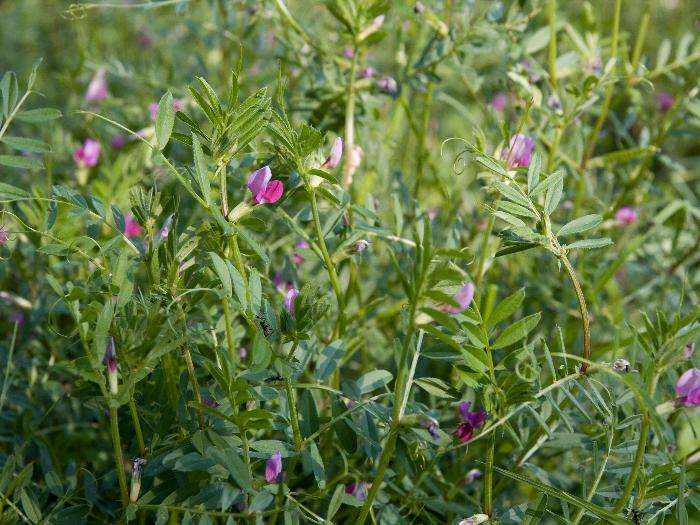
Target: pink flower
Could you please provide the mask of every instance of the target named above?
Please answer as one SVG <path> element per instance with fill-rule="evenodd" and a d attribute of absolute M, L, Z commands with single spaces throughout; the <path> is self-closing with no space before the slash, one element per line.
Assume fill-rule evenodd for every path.
<path fill-rule="evenodd" d="M 657 100 L 657 105 L 659 110 L 663 113 L 667 111 L 673 106 L 675 99 L 670 93 L 663 92 L 658 95 Z"/>
<path fill-rule="evenodd" d="M 119 149 L 123 148 L 126 144 L 126 139 L 121 135 L 117 134 L 112 137 L 110 142 L 113 149 Z"/>
<path fill-rule="evenodd" d="M 375 75 L 375 70 L 373 67 L 369 66 L 365 68 L 363 68 L 360 72 L 361 79 L 362 78 L 366 78 L 371 77 Z"/>
<path fill-rule="evenodd" d="M 95 73 L 89 84 L 85 94 L 85 100 L 89 102 L 99 102 L 105 99 L 108 95 L 108 88 L 105 76 L 105 68 L 99 68 Z"/>
<path fill-rule="evenodd" d="M 124 218 L 124 233 L 125 237 L 129 238 L 136 237 L 141 234 L 141 229 L 139 224 L 131 214 L 127 214 Z"/>
<path fill-rule="evenodd" d="M 0 246 L 1 246 L 8 240 L 9 236 L 9 234 L 4 225 L 0 225 Z"/>
<path fill-rule="evenodd" d="M 491 106 L 495 111 L 500 113 L 504 111 L 507 103 L 507 94 L 503 92 L 498 92 L 493 98 L 491 102 Z"/>
<path fill-rule="evenodd" d="M 330 153 L 326 161 L 322 164 L 321 168 L 325 170 L 331 170 L 335 168 L 339 163 L 341 159 L 343 151 L 343 141 L 341 137 L 336 137 L 331 148 Z"/>
<path fill-rule="evenodd" d="M 293 261 L 296 265 L 300 265 L 304 261 L 304 257 L 295 252 L 291 256 Z M 295 245 L 295 249 L 306 249 L 310 248 L 309 243 L 304 240 L 299 240 Z"/>
<path fill-rule="evenodd" d="M 532 152 L 534 145 L 534 140 L 532 137 L 519 133 L 511 137 L 509 147 L 504 148 L 503 153 L 503 157 L 508 159 L 508 168 L 523 167 L 528 167 L 530 162 Z"/>
<path fill-rule="evenodd" d="M 475 290 L 474 284 L 470 282 L 463 285 L 461 289 L 452 298 L 458 303 L 458 307 L 447 305 L 442 305 L 442 311 L 452 314 L 459 314 L 468 308 L 472 301 L 474 296 Z"/>
<path fill-rule="evenodd" d="M 249 175 L 247 185 L 253 195 L 255 202 L 259 204 L 262 203 L 271 204 L 276 202 L 281 196 L 284 190 L 282 182 L 278 180 L 270 181 L 272 175 L 270 167 L 266 166 L 255 171 Z"/>
<path fill-rule="evenodd" d="M 344 57 L 349 59 L 353 58 L 355 53 L 353 48 L 345 48 L 343 52 Z"/>
<path fill-rule="evenodd" d="M 469 410 L 471 406 L 471 402 L 465 401 L 461 401 L 459 407 L 459 414 L 462 422 L 458 427 L 455 433 L 459 440 L 463 443 L 467 442 L 473 435 L 475 430 L 478 430 L 483 424 L 487 417 L 487 412 L 484 410 L 480 410 L 472 412 Z"/>
<path fill-rule="evenodd" d="M 367 483 L 361 480 L 358 484 L 352 483 L 346 487 L 345 492 L 352 495 L 360 501 L 364 501 L 368 492 L 371 487 L 371 483 Z"/>
<path fill-rule="evenodd" d="M 389 76 L 385 75 L 377 81 L 376 85 L 380 90 L 392 95 L 396 94 L 398 91 L 398 87 L 397 83 L 395 79 Z"/>
<path fill-rule="evenodd" d="M 284 304 L 286 308 L 289 312 L 292 317 L 294 317 L 295 303 L 295 298 L 299 295 L 299 291 L 295 288 L 291 287 L 287 293 L 284 300 Z"/>
<path fill-rule="evenodd" d="M 273 483 L 278 482 L 281 476 L 282 472 L 282 462 L 281 453 L 277 452 L 270 456 L 266 463 L 265 478 L 268 483 Z"/>
<path fill-rule="evenodd" d="M 157 114 L 158 104 L 157 102 L 153 102 L 149 104 L 149 108 L 150 118 L 152 122 L 155 122 Z M 180 111 L 182 105 L 180 99 L 174 96 L 173 101 L 173 107 L 175 112 Z"/>
<path fill-rule="evenodd" d="M 693 368 L 686 371 L 679 379 L 675 388 L 678 400 L 684 407 L 700 406 L 700 370 L 696 368 Z"/>
<path fill-rule="evenodd" d="M 615 215 L 615 219 L 618 224 L 621 225 L 627 226 L 633 223 L 638 219 L 638 215 L 635 209 L 631 207 L 623 207 L 618 209 Z"/>
<path fill-rule="evenodd" d="M 244 347 L 240 347 L 239 350 L 239 356 L 241 360 L 245 360 L 247 356 L 247 349 Z"/>
<path fill-rule="evenodd" d="M 78 166 L 82 168 L 95 166 L 98 162 L 100 154 L 100 143 L 88 138 L 84 141 L 83 145 L 76 149 L 73 154 L 74 160 Z"/>

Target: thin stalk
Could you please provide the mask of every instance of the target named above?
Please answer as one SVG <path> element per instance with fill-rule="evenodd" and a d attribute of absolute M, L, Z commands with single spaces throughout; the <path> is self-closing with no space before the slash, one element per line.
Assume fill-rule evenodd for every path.
<path fill-rule="evenodd" d="M 649 22 L 650 20 L 651 0 L 646 0 L 644 4 L 643 13 L 639 25 L 639 31 L 638 31 L 631 60 L 631 72 L 630 81 L 636 73 L 644 44 Z"/>
<path fill-rule="evenodd" d="M 382 482 L 385 473 L 391 460 L 398 436 L 398 427 L 392 424 L 386 443 L 379 461 L 378 469 L 373 482 L 357 520 L 354 525 L 363 525 L 372 507 L 373 502 Z"/>
<path fill-rule="evenodd" d="M 295 447 L 295 450 L 298 454 L 302 448 L 302 438 L 299 425 L 298 416 L 291 379 L 290 377 L 285 377 L 284 380 L 285 391 L 289 408 Z M 288 355 L 288 361 L 292 358 L 299 342 L 295 340 Z"/>
<path fill-rule="evenodd" d="M 184 348 L 184 356 L 195 400 L 198 404 L 202 404 L 201 396 L 191 355 L 189 349 L 186 345 Z M 198 420 L 200 429 L 204 431 L 205 423 L 202 413 L 198 410 Z"/>
<path fill-rule="evenodd" d="M 28 90 L 22 97 L 16 105 L 13 110 L 8 116 L 3 125 L 0 129 L 0 138 L 3 137 L 7 129 L 17 113 L 28 97 L 32 92 Z"/>
<path fill-rule="evenodd" d="M 8 355 L 8 360 L 7 362 L 4 376 L 2 392 L 0 394 L 0 413 L 2 413 L 2 409 L 5 401 L 10 384 L 10 374 L 14 349 L 15 348 L 17 332 L 18 332 L 19 322 L 15 321 L 9 350 Z"/>
<path fill-rule="evenodd" d="M 345 153 L 342 180 L 342 187 L 346 190 L 350 187 L 352 175 L 351 171 L 354 159 L 354 117 L 355 95 L 355 86 L 358 57 L 358 50 L 356 45 L 353 49 L 353 55 L 346 93 L 345 124 Z"/>
<path fill-rule="evenodd" d="M 581 364 L 580 373 L 584 374 L 588 367 L 586 360 L 590 359 L 591 348 L 590 339 L 590 320 L 584 294 L 574 270 L 566 255 L 562 254 L 560 259 L 565 268 L 574 287 L 576 295 L 578 300 L 580 313 L 582 319 L 583 337 L 583 350 L 582 357 L 584 361 Z"/>
<path fill-rule="evenodd" d="M 422 127 L 418 136 L 419 148 L 417 163 L 416 179 L 414 188 L 413 197 L 417 200 L 423 176 L 425 159 L 427 154 L 425 145 L 430 121 L 430 113 L 433 96 L 434 87 L 432 81 L 429 81 L 428 83 L 423 112 Z"/>
<path fill-rule="evenodd" d="M 142 457 L 146 455 L 146 449 L 137 409 L 137 408 L 132 396 L 129 401 L 129 406 L 131 414 L 137 441 L 139 449 L 139 455 Z"/>
<path fill-rule="evenodd" d="M 231 360 L 231 366 L 235 367 L 236 361 L 236 354 L 234 346 L 233 336 L 231 327 L 232 321 L 229 304 L 228 303 L 228 297 L 224 297 L 223 302 L 224 319 L 225 323 L 225 329 L 227 344 L 228 353 Z"/>
<path fill-rule="evenodd" d="M 111 406 L 110 409 L 110 417 L 111 435 L 113 444 L 115 461 L 122 503 L 125 508 L 128 503 L 128 499 L 127 484 L 124 469 L 124 463 L 119 432 L 118 413 L 117 407 Z"/>
<path fill-rule="evenodd" d="M 640 430 L 640 435 L 632 469 L 627 479 L 622 495 L 613 509 L 614 514 L 620 512 L 625 506 L 630 497 L 635 484 L 643 461 L 646 448 L 647 438 L 649 433 L 650 417 L 648 413 L 645 413 L 642 420 L 642 424 Z"/>
<path fill-rule="evenodd" d="M 574 202 L 574 216 L 577 216 L 583 199 L 583 195 L 585 191 L 585 179 L 584 172 L 593 154 L 598 137 L 607 118 L 615 86 L 611 81 L 607 89 L 601 111 L 592 131 L 588 142 L 588 146 L 581 164 L 580 177 L 577 185 L 577 189 Z M 611 47 L 611 57 L 616 60 L 618 44 L 620 15 L 622 0 L 615 0 L 614 5 L 613 28 Z"/>
<path fill-rule="evenodd" d="M 491 233 L 493 229 L 495 218 L 495 214 L 490 214 L 487 223 L 487 225 L 484 231 L 484 236 L 482 240 L 481 249 L 477 269 L 475 276 L 475 286 L 478 291 L 484 272 L 485 263 L 488 256 L 488 249 Z M 493 208 L 497 209 L 501 199 L 500 193 L 496 198 L 494 202 Z"/>
<path fill-rule="evenodd" d="M 343 335 L 345 330 L 345 307 L 343 294 L 340 285 L 336 269 L 331 259 L 326 246 L 318 211 L 318 207 L 314 188 L 309 188 L 310 205 L 313 217 L 314 225 L 323 260 L 327 270 L 332 287 L 336 296 L 338 308 L 338 317 L 337 324 L 339 337 Z"/>
<path fill-rule="evenodd" d="M 486 458 L 484 478 L 484 513 L 491 517 L 493 513 L 493 468 L 495 452 L 495 442 L 496 434 L 494 431 L 489 437 Z"/>
<path fill-rule="evenodd" d="M 558 82 L 556 74 L 556 24 L 556 0 L 548 0 L 547 11 L 548 15 L 550 35 L 549 44 L 549 73 L 552 86 L 556 89 Z"/>

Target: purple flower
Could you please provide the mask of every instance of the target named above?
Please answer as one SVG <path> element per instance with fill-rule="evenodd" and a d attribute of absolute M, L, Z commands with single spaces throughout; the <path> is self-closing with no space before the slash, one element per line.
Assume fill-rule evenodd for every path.
<path fill-rule="evenodd" d="M 398 86 L 396 80 L 390 76 L 385 75 L 378 80 L 376 84 L 377 88 L 391 95 L 397 94 L 398 90 Z"/>
<path fill-rule="evenodd" d="M 149 34 L 143 30 L 141 30 L 137 33 L 136 42 L 137 46 L 143 49 L 150 48 L 153 44 L 153 40 Z"/>
<path fill-rule="evenodd" d="M 483 475 L 482 471 L 476 468 L 469 470 L 465 476 L 464 481 L 465 484 L 470 484 L 474 482 L 475 480 L 480 479 Z"/>
<path fill-rule="evenodd" d="M 99 102 L 105 99 L 108 95 L 108 88 L 105 76 L 105 68 L 99 68 L 95 73 L 88 86 L 85 96 L 85 100 L 89 102 Z"/>
<path fill-rule="evenodd" d="M 241 360 L 247 359 L 246 358 L 248 353 L 246 348 L 244 347 L 240 347 L 239 350 L 239 356 Z"/>
<path fill-rule="evenodd" d="M 503 153 L 503 157 L 508 159 L 508 168 L 523 167 L 528 167 L 530 162 L 532 152 L 534 145 L 534 140 L 532 137 L 518 133 L 510 138 L 509 147 L 504 148 Z"/>
<path fill-rule="evenodd" d="M 104 358 L 104 364 L 106 365 L 109 385 L 111 394 L 116 396 L 118 392 L 117 375 L 117 361 L 115 344 L 113 336 L 108 336 L 107 345 Z"/>
<path fill-rule="evenodd" d="M 354 57 L 355 52 L 353 48 L 345 48 L 343 52 L 344 57 L 350 59 Z"/>
<path fill-rule="evenodd" d="M 499 92 L 492 98 L 491 105 L 493 109 L 497 112 L 502 113 L 505 109 L 507 102 L 508 98 L 507 93 Z"/>
<path fill-rule="evenodd" d="M 413 9 L 414 14 L 420 14 L 424 13 L 426 9 L 424 4 L 421 2 L 416 2 Z"/>
<path fill-rule="evenodd" d="M 659 110 L 663 113 L 667 111 L 673 106 L 675 99 L 670 93 L 663 92 L 658 95 L 657 100 L 657 105 Z"/>
<path fill-rule="evenodd" d="M 459 440 L 464 443 L 470 440 L 474 433 L 474 431 L 480 429 L 487 417 L 487 412 L 484 410 L 479 410 L 473 412 L 469 410 L 471 406 L 471 402 L 467 401 L 461 401 L 459 407 L 459 414 L 462 422 L 458 427 L 455 433 Z"/>
<path fill-rule="evenodd" d="M 202 404 L 207 407 L 212 408 L 216 408 L 221 405 L 214 399 L 212 398 L 206 398 L 202 400 Z"/>
<path fill-rule="evenodd" d="M 426 428 L 432 439 L 439 439 L 439 435 L 438 431 L 439 427 L 439 422 L 434 418 L 429 416 L 425 416 L 421 418 L 420 423 L 424 428 Z"/>
<path fill-rule="evenodd" d="M 374 76 L 376 72 L 374 68 L 370 66 L 363 68 L 360 72 L 361 79 L 362 78 L 368 78 Z"/>
<path fill-rule="evenodd" d="M 353 252 L 357 253 L 361 253 L 365 251 L 369 246 L 370 242 L 364 239 L 360 239 L 353 245 L 352 250 Z"/>
<path fill-rule="evenodd" d="M 356 498 L 361 501 L 365 500 L 368 492 L 372 485 L 371 483 L 367 483 L 361 480 L 358 484 L 352 483 L 346 487 L 345 492 L 352 495 Z"/>
<path fill-rule="evenodd" d="M 625 206 L 617 210 L 615 217 L 617 224 L 627 226 L 635 222 L 638 218 L 637 212 L 634 208 Z"/>
<path fill-rule="evenodd" d="M 700 370 L 696 368 L 691 368 L 684 373 L 679 379 L 675 387 L 677 397 L 680 404 L 686 407 L 700 406 Z"/>
<path fill-rule="evenodd" d="M 161 241 L 167 238 L 169 234 L 173 222 L 174 214 L 170 214 L 161 228 L 157 234 L 155 238 L 156 242 Z"/>
<path fill-rule="evenodd" d="M 1 246 L 8 240 L 9 236 L 9 234 L 4 225 L 0 225 L 0 246 Z"/>
<path fill-rule="evenodd" d="M 304 240 L 299 240 L 295 245 L 295 249 L 307 249 L 311 247 L 308 242 Z M 294 264 L 299 265 L 303 263 L 304 257 L 300 255 L 296 252 L 293 252 L 292 257 Z"/>
<path fill-rule="evenodd" d="M 555 112 L 561 112 L 562 108 L 561 101 L 556 93 L 552 93 L 547 100 L 547 107 L 551 110 Z"/>
<path fill-rule="evenodd" d="M 278 180 L 271 181 L 272 175 L 270 168 L 267 165 L 249 174 L 247 185 L 251 192 L 256 203 L 262 203 L 271 204 L 276 202 L 281 196 L 284 190 L 282 182 Z"/>
<path fill-rule="evenodd" d="M 287 293 L 284 300 L 284 304 L 286 308 L 289 312 L 292 317 L 294 317 L 295 303 L 295 298 L 299 295 L 299 291 L 295 288 L 291 287 Z"/>
<path fill-rule="evenodd" d="M 78 166 L 82 168 L 95 166 L 98 163 L 100 154 L 100 144 L 94 140 L 87 138 L 81 146 L 74 151 L 73 156 L 74 160 Z"/>
<path fill-rule="evenodd" d="M 326 161 L 322 164 L 321 168 L 325 170 L 331 170 L 335 168 L 340 162 L 342 156 L 343 150 L 343 141 L 341 137 L 336 137 L 331 148 L 330 153 Z"/>
<path fill-rule="evenodd" d="M 282 462 L 281 453 L 277 452 L 270 456 L 266 463 L 265 478 L 268 483 L 274 483 L 279 481 L 282 473 Z"/>
<path fill-rule="evenodd" d="M 141 234 L 141 228 L 139 224 L 131 214 L 127 214 L 124 218 L 124 233 L 125 237 L 129 238 L 136 237 Z"/>
<path fill-rule="evenodd" d="M 460 314 L 469 307 L 473 299 L 475 291 L 475 287 L 473 283 L 470 282 L 463 285 L 457 293 L 453 297 L 454 301 L 458 303 L 458 307 L 447 305 L 442 305 L 442 311 L 452 314 Z"/>
<path fill-rule="evenodd" d="M 127 141 L 123 135 L 117 134 L 112 137 L 110 143 L 112 147 L 112 148 L 117 150 L 121 149 L 125 146 Z"/>
<path fill-rule="evenodd" d="M 273 279 L 273 283 L 276 288 L 281 289 L 284 283 L 283 275 L 281 271 L 277 271 L 274 276 Z"/>
<path fill-rule="evenodd" d="M 695 344 L 693 343 L 689 343 L 684 347 L 683 354 L 684 358 L 687 360 L 691 359 L 694 353 L 695 348 Z"/>
<path fill-rule="evenodd" d="M 532 84 L 542 79 L 540 75 L 534 72 L 531 62 L 527 59 L 523 59 L 520 63 L 525 69 L 528 75 L 529 80 Z"/>
<path fill-rule="evenodd" d="M 23 326 L 25 321 L 24 314 L 19 310 L 13 310 L 9 312 L 7 319 L 11 324 L 17 323 L 21 327 Z"/>

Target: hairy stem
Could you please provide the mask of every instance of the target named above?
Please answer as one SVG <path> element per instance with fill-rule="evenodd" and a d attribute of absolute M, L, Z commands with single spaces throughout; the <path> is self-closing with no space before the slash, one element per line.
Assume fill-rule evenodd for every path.
<path fill-rule="evenodd" d="M 584 360 L 581 364 L 580 373 L 585 373 L 588 366 L 585 361 L 590 359 L 591 348 L 590 347 L 590 320 L 584 294 L 574 270 L 566 255 L 562 254 L 560 259 L 568 274 L 574 288 L 578 300 L 580 313 L 582 319 L 583 339 L 583 352 L 582 357 Z"/>
<path fill-rule="evenodd" d="M 309 187 L 310 205 L 313 217 L 314 225 L 324 264 L 328 273 L 330 281 L 336 297 L 338 308 L 338 319 L 337 321 L 338 335 L 342 336 L 345 330 L 345 311 L 344 297 L 340 285 L 336 269 L 331 259 L 326 246 L 318 211 L 318 206 L 314 189 Z"/>
<path fill-rule="evenodd" d="M 121 498 L 123 506 L 128 505 L 128 496 L 126 479 L 124 471 L 124 463 L 119 431 L 118 414 L 118 410 L 116 406 L 110 406 L 110 418 L 111 434 L 114 451 L 114 457 L 120 491 Z"/>
<path fill-rule="evenodd" d="M 342 180 L 342 187 L 346 190 L 350 187 L 352 175 L 351 171 L 354 159 L 354 117 L 355 95 L 355 85 L 358 57 L 358 50 L 356 45 L 353 49 L 353 55 L 346 93 L 345 124 L 345 153 Z"/>

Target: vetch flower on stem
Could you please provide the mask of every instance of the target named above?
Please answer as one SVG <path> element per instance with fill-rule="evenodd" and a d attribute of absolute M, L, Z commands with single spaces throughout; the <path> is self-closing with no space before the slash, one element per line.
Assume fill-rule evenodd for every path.
<path fill-rule="evenodd" d="M 507 94 L 503 92 L 499 92 L 492 98 L 491 103 L 492 108 L 497 112 L 502 113 L 505 109 L 507 102 Z"/>
<path fill-rule="evenodd" d="M 341 137 L 336 137 L 331 148 L 330 153 L 325 162 L 321 166 L 322 169 L 327 170 L 331 170 L 338 166 L 340 162 L 342 156 L 343 150 L 343 141 Z"/>
<path fill-rule="evenodd" d="M 265 478 L 268 483 L 274 483 L 279 481 L 281 477 L 282 471 L 282 462 L 281 453 L 276 452 L 270 456 L 266 463 Z"/>
<path fill-rule="evenodd" d="M 74 151 L 73 156 L 74 160 L 79 167 L 83 168 L 95 166 L 98 163 L 100 154 L 100 144 L 94 140 L 87 138 L 81 146 Z"/>
<path fill-rule="evenodd" d="M 295 307 L 294 305 L 296 297 L 299 295 L 299 290 L 293 287 L 292 286 L 287 293 L 284 300 L 284 304 L 286 308 L 290 314 L 293 319 L 294 313 Z"/>
<path fill-rule="evenodd" d="M 239 350 L 239 356 L 241 360 L 245 360 L 247 356 L 247 349 L 244 347 L 240 347 Z"/>
<path fill-rule="evenodd" d="M 424 4 L 421 2 L 416 2 L 413 9 L 414 14 L 420 14 L 424 13 L 426 9 Z"/>
<path fill-rule="evenodd" d="M 170 214 L 161 228 L 155 237 L 156 242 L 162 241 L 168 237 L 173 222 L 174 214 Z"/>
<path fill-rule="evenodd" d="M 105 76 L 105 68 L 99 68 L 95 73 L 89 84 L 85 94 L 85 100 L 89 102 L 99 102 L 105 99 L 108 95 L 108 88 Z"/>
<path fill-rule="evenodd" d="M 398 91 L 398 86 L 396 81 L 393 77 L 385 75 L 377 81 L 376 85 L 380 90 L 392 95 L 396 94 Z"/>
<path fill-rule="evenodd" d="M 468 471 L 463 480 L 465 484 L 470 484 L 477 480 L 478 479 L 480 479 L 483 475 L 482 471 L 476 468 L 475 468 Z"/>
<path fill-rule="evenodd" d="M 121 149 L 125 146 L 127 142 L 126 138 L 123 135 L 117 134 L 111 137 L 110 143 L 113 149 L 117 150 Z"/>
<path fill-rule="evenodd" d="M 700 406 L 700 369 L 692 368 L 688 370 L 681 376 L 676 384 L 675 388 L 678 401 L 681 405 L 687 407 Z"/>
<path fill-rule="evenodd" d="M 684 358 L 687 360 L 691 359 L 694 353 L 695 347 L 695 343 L 689 343 L 684 347 L 683 354 Z"/>
<path fill-rule="evenodd" d="M 616 359 L 612 366 L 615 371 L 622 372 L 629 372 L 630 370 L 630 362 L 625 359 L 621 358 L 617 358 L 619 359 Z"/>
<path fill-rule="evenodd" d="M 532 153 L 534 145 L 534 140 L 532 137 L 518 133 L 510 138 L 509 147 L 504 148 L 503 153 L 503 158 L 508 160 L 508 168 L 523 167 L 528 167 L 530 163 Z"/>
<path fill-rule="evenodd" d="M 354 49 L 349 47 L 350 48 L 345 48 L 343 52 L 344 57 L 349 59 L 353 58 L 355 53 Z"/>
<path fill-rule="evenodd" d="M 673 105 L 675 100 L 673 96 L 667 92 L 663 92 L 658 95 L 657 100 L 657 105 L 660 112 L 664 113 L 670 109 Z"/>
<path fill-rule="evenodd" d="M 136 457 L 133 462 L 133 465 L 131 481 L 130 498 L 130 502 L 136 502 L 139 496 L 141 485 L 141 477 L 143 465 L 147 462 L 146 459 Z"/>
<path fill-rule="evenodd" d="M 372 485 L 371 483 L 367 483 L 361 480 L 358 484 L 352 483 L 346 487 L 345 492 L 352 495 L 356 498 L 361 501 L 365 500 L 368 492 Z"/>
<path fill-rule="evenodd" d="M 369 246 L 370 242 L 364 239 L 359 239 L 352 247 L 352 251 L 356 253 L 361 253 L 365 251 Z"/>
<path fill-rule="evenodd" d="M 0 246 L 2 246 L 9 238 L 9 234 L 4 225 L 0 225 Z"/>
<path fill-rule="evenodd" d="M 439 422 L 435 418 L 428 416 L 424 416 L 420 418 L 420 425 L 427 429 L 428 432 L 433 439 L 439 439 L 439 434 L 437 431 L 439 428 Z"/>
<path fill-rule="evenodd" d="M 112 336 L 108 336 L 107 345 L 103 363 L 106 365 L 110 392 L 115 397 L 118 393 L 117 364 L 117 360 L 114 339 Z"/>
<path fill-rule="evenodd" d="M 304 260 L 305 260 L 303 256 L 299 255 L 297 252 L 293 252 L 291 257 L 294 263 L 294 264 L 298 265 L 302 264 Z M 309 249 L 310 247 L 309 243 L 304 240 L 299 240 L 295 245 L 295 249 Z"/>
<path fill-rule="evenodd" d="M 626 206 L 617 210 L 615 217 L 615 221 L 620 225 L 627 226 L 635 222 L 638 218 L 638 214 L 636 210 L 631 207 Z"/>
<path fill-rule="evenodd" d="M 125 237 L 129 238 L 136 237 L 141 234 L 141 228 L 139 224 L 131 214 L 127 214 L 124 218 L 124 233 Z"/>
<path fill-rule="evenodd" d="M 373 67 L 369 66 L 364 68 L 360 71 L 360 77 L 363 78 L 367 78 L 371 77 L 375 75 L 375 70 Z"/>
<path fill-rule="evenodd" d="M 473 299 L 475 291 L 475 287 L 473 283 L 470 282 L 463 285 L 457 293 L 452 297 L 459 306 L 443 305 L 442 307 L 442 311 L 452 314 L 460 314 L 469 307 Z"/>
<path fill-rule="evenodd" d="M 462 421 L 455 432 L 455 434 L 462 443 L 469 441 L 473 435 L 475 431 L 480 429 L 487 417 L 487 412 L 484 410 L 470 411 L 471 402 L 467 401 L 461 401 L 459 407 L 459 414 Z"/>
<path fill-rule="evenodd" d="M 271 170 L 267 165 L 250 174 L 248 178 L 247 185 L 253 195 L 253 198 L 256 203 L 273 204 L 281 197 L 284 189 L 282 182 L 278 180 L 271 180 L 272 176 Z"/>

